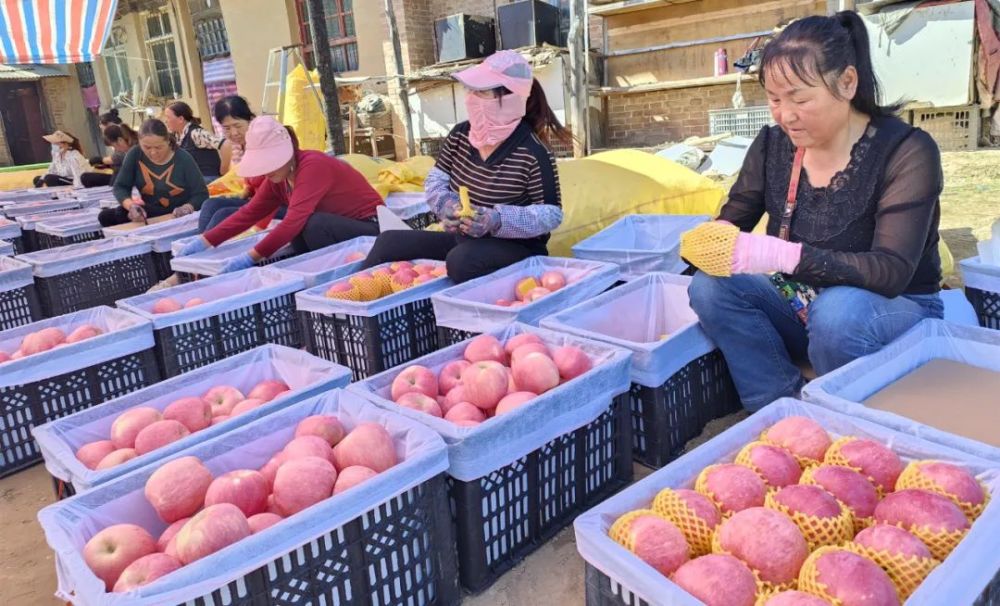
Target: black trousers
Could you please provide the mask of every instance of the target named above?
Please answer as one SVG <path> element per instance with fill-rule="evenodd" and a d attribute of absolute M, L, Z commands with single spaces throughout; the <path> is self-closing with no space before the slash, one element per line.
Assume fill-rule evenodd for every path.
<path fill-rule="evenodd" d="M 378 237 L 364 264 L 365 269 L 387 262 L 418 259 L 427 259 L 445 261 L 449 277 L 457 283 L 463 282 L 486 275 L 532 256 L 547 255 L 547 247 L 538 240 L 517 240 L 486 237 L 477 239 L 441 232 L 399 230 L 383 232 Z"/>
<path fill-rule="evenodd" d="M 379 226 L 376 220 L 359 220 L 328 213 L 317 212 L 311 215 L 303 229 L 293 243 L 293 247 L 299 252 L 309 252 L 361 236 L 379 236 Z"/>
<path fill-rule="evenodd" d="M 58 186 L 73 185 L 73 179 L 52 174 L 38 175 L 33 180 L 34 185 L 36 188 L 45 187 L 56 187 Z"/>
<path fill-rule="evenodd" d="M 109 173 L 88 172 L 81 175 L 81 183 L 84 188 L 88 188 L 106 186 L 111 186 L 113 179 L 113 175 Z"/>
<path fill-rule="evenodd" d="M 102 227 L 107 227 L 124 224 L 130 222 L 128 215 L 128 211 L 122 206 L 118 206 L 113 208 L 101 210 L 98 216 L 98 220 Z"/>

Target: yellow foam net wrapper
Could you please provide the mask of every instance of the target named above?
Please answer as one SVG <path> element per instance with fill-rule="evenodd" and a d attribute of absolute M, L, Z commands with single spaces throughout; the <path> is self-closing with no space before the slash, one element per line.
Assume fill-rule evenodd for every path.
<path fill-rule="evenodd" d="M 680 256 L 707 274 L 720 277 L 730 277 L 731 273 L 733 253 L 739 229 L 735 225 L 719 222 L 706 222 L 682 234 L 680 238 Z"/>
<path fill-rule="evenodd" d="M 882 499 L 885 495 L 885 491 L 875 479 L 868 475 L 859 467 L 850 463 L 841 450 L 843 446 L 857 439 L 857 438 L 846 436 L 835 440 L 826 453 L 824 459 L 824 463 L 833 465 L 837 465 L 850 468 L 864 475 L 872 484 L 876 489 L 879 499 Z"/>
<path fill-rule="evenodd" d="M 691 509 L 687 504 L 674 490 L 668 488 L 660 491 L 653 501 L 653 511 L 669 520 L 681 530 L 688 542 L 692 557 L 697 557 L 711 553 L 712 547 L 712 538 L 715 528 L 710 526 Z"/>
<path fill-rule="evenodd" d="M 341 300 L 358 301 L 363 301 L 361 293 L 357 287 L 352 284 L 353 288 L 347 291 L 335 292 L 327 291 L 326 296 L 328 298 Z"/>
<path fill-rule="evenodd" d="M 854 524 L 852 512 L 841 503 L 839 516 L 832 518 L 824 518 L 805 514 L 801 512 L 794 511 L 776 500 L 774 493 L 770 492 L 765 497 L 765 507 L 778 511 L 786 515 L 797 525 L 807 542 L 810 551 L 829 545 L 838 545 L 846 541 L 850 541 L 854 536 Z"/>
<path fill-rule="evenodd" d="M 733 512 L 729 512 L 723 509 L 722 505 L 718 497 L 707 488 L 707 476 L 712 470 L 720 466 L 719 463 L 705 467 L 699 474 L 695 483 L 695 491 L 709 498 L 716 506 L 722 515 L 723 519 L 727 519 L 733 515 Z"/>
<path fill-rule="evenodd" d="M 937 461 L 912 461 L 904 469 L 896 482 L 896 490 L 911 489 L 923 489 L 946 497 L 953 501 L 963 511 L 970 523 L 976 520 L 988 504 L 990 500 L 990 494 L 987 488 L 980 482 L 979 483 L 985 497 L 983 503 L 977 504 L 962 501 L 955 495 L 946 491 L 930 478 L 920 472 L 919 464 Z"/>
<path fill-rule="evenodd" d="M 406 285 L 399 282 L 394 279 L 390 279 L 390 286 L 392 293 L 397 293 L 406 290 L 413 285 Z"/>
<path fill-rule="evenodd" d="M 381 297 L 385 294 L 382 289 L 384 282 L 374 277 L 358 276 L 353 276 L 348 279 L 350 284 L 356 288 L 360 295 L 362 301 L 373 301 Z"/>
<path fill-rule="evenodd" d="M 898 554 L 892 554 L 886 551 L 877 550 L 852 542 L 847 542 L 842 547 L 847 550 L 868 558 L 881 567 L 888 575 L 895 585 L 901 601 L 905 601 L 940 562 L 936 559 Z"/>
<path fill-rule="evenodd" d="M 855 511 L 848 505 L 839 499 L 837 499 L 842 508 L 850 512 L 854 528 L 854 534 L 872 525 L 873 521 L 873 517 L 859 517 Z M 818 466 L 814 465 L 804 469 L 799 484 L 822 486 L 813 477 L 815 470 Z"/>
<path fill-rule="evenodd" d="M 823 461 L 801 456 L 794 453 L 791 453 L 802 469 L 822 463 Z M 785 448 L 781 445 L 767 437 L 767 429 L 760 434 L 759 439 L 760 442 L 770 445 Z"/>
<path fill-rule="evenodd" d="M 934 558 L 940 561 L 944 561 L 955 547 L 963 540 L 968 531 L 967 529 L 947 531 L 938 531 L 922 526 L 907 526 L 901 523 L 897 523 L 896 526 L 910 532 L 922 541 L 928 548 Z"/>
<path fill-rule="evenodd" d="M 773 444 L 768 444 L 762 441 L 755 441 L 747 444 L 740 450 L 735 459 L 734 463 L 748 468 L 754 471 L 764 481 L 769 493 L 775 491 L 778 487 L 771 486 L 760 468 L 753 463 L 750 453 L 753 448 L 760 445 L 767 445 L 777 447 L 789 452 L 780 446 Z"/>
<path fill-rule="evenodd" d="M 739 558 L 752 572 L 757 586 L 757 595 L 772 595 L 779 592 L 797 589 L 798 585 L 797 578 L 784 583 L 776 583 L 762 580 L 760 571 L 722 547 L 719 540 L 719 532 L 714 532 L 712 539 L 712 553 L 728 555 Z"/>
<path fill-rule="evenodd" d="M 629 532 L 633 521 L 640 517 L 650 515 L 661 518 L 668 522 L 671 521 L 654 510 L 646 509 L 639 509 L 625 513 L 616 520 L 608 531 L 609 537 L 630 551 L 634 553 L 634 542 Z"/>

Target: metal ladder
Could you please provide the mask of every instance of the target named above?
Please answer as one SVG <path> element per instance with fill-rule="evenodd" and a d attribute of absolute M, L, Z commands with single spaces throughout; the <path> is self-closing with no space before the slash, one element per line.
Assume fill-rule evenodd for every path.
<path fill-rule="evenodd" d="M 325 106 L 317 90 L 317 86 L 303 60 L 300 49 L 302 45 L 297 44 L 274 48 L 269 51 L 261 105 L 261 115 L 274 115 L 279 122 L 284 122 L 285 98 L 288 74 L 298 65 L 302 65 L 309 87 L 321 108 Z M 277 105 L 274 111 L 270 111 L 269 102 L 270 96 L 268 92 L 277 87 Z M 273 79 L 276 73 L 277 80 Z"/>

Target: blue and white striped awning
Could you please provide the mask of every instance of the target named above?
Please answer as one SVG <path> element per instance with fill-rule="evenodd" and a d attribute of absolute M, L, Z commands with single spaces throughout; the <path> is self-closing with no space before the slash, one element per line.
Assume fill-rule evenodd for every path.
<path fill-rule="evenodd" d="M 31 63 L 60 64 L 92 61 L 101 51 L 107 39 L 118 0 L 0 0 L 0 63 L 13 64 Z"/>

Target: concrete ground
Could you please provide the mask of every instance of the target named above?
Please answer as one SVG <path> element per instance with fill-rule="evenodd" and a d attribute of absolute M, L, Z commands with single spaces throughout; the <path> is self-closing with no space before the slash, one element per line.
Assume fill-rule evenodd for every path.
<path fill-rule="evenodd" d="M 51 483 L 43 466 L 39 465 L 0 481 L 0 606 L 46 606 L 60 603 L 52 596 L 56 586 L 53 558 L 36 519 L 37 510 L 54 501 Z M 946 186 L 942 199 L 941 235 L 950 246 L 956 261 L 976 254 L 975 241 L 988 237 L 990 224 L 1000 217 L 1000 150 L 943 154 Z M 571 526 L 549 542 L 504 576 L 490 589 L 464 602 L 472 606 L 511 606 L 543 602 L 553 604 L 584 604 L 583 564 L 576 550 Z M 733 415 L 710 424 L 703 435 L 687 445 L 691 448 L 739 420 L 745 415 Z M 636 464 L 636 481 L 648 474 L 648 470 Z M 958 284 L 958 276 L 952 276 L 948 282 Z"/>

